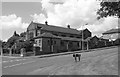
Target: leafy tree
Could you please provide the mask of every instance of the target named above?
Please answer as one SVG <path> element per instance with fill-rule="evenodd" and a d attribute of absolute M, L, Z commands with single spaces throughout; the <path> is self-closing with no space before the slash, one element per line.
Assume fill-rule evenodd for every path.
<path fill-rule="evenodd" d="M 0 47 L 2 47 L 2 40 L 0 40 Z"/>
<path fill-rule="evenodd" d="M 27 52 L 28 51 L 32 51 L 32 49 L 33 45 L 31 41 L 27 40 L 23 42 L 17 42 L 16 45 L 17 49 L 16 47 L 16 52 L 19 53 L 20 53 L 20 49 L 23 48 L 25 48 Z"/>
<path fill-rule="evenodd" d="M 99 15 L 97 19 L 98 19 L 109 16 L 118 16 L 116 17 L 120 18 L 120 1 L 116 2 L 107 2 L 103 1 L 100 3 L 101 7 L 102 8 L 98 9 L 97 14 Z"/>
<path fill-rule="evenodd" d="M 14 44 L 20 37 L 19 36 L 16 32 L 17 31 L 15 31 L 13 36 L 9 38 L 7 42 L 7 46 L 11 48 Z"/>
<path fill-rule="evenodd" d="M 26 36 L 26 32 L 22 32 L 20 35 L 20 37 L 25 37 Z"/>
<path fill-rule="evenodd" d="M 12 37 L 8 39 L 7 44 L 7 46 L 11 48 L 14 44 L 19 38 L 18 36 L 12 36 Z"/>

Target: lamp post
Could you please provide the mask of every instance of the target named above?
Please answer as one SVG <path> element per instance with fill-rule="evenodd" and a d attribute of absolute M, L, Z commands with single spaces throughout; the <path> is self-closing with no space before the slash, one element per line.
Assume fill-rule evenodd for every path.
<path fill-rule="evenodd" d="M 84 50 L 84 35 L 83 30 L 84 32 L 83 28 L 84 24 L 82 27 L 82 50 Z"/>

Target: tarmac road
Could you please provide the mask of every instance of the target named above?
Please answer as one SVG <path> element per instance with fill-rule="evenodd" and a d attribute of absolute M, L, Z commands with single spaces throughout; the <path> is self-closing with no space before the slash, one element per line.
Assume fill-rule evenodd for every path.
<path fill-rule="evenodd" d="M 111 74 L 116 75 L 118 71 L 117 70 L 118 65 L 117 58 L 118 52 L 118 48 L 110 48 L 112 49 L 97 50 L 92 52 L 80 53 L 82 54 L 81 61 L 76 63 L 73 58 L 72 55 L 72 54 L 57 56 L 52 57 L 38 58 L 36 57 L 32 58 L 17 58 L 6 60 L 8 59 L 4 59 L 2 65 L 2 74 L 5 75 L 72 75 L 80 75 L 99 74 Z M 107 69 L 103 69 L 101 68 L 107 67 L 105 66 L 109 64 L 110 67 L 106 68 Z M 99 66 L 101 69 L 98 68 Z M 107 72 L 105 71 L 108 70 Z"/>

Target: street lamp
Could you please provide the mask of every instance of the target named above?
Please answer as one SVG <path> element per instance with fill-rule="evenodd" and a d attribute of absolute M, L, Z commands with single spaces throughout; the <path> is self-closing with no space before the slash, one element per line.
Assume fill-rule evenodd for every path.
<path fill-rule="evenodd" d="M 83 30 L 84 32 L 83 28 L 84 24 L 82 27 L 82 50 L 84 50 L 84 35 Z"/>

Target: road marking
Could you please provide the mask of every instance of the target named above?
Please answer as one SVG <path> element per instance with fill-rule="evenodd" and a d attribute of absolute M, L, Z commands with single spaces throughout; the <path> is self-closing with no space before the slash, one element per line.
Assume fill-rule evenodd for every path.
<path fill-rule="evenodd" d="M 18 61 L 28 60 L 26 59 L 18 59 L 16 60 L 5 61 L 2 61 L 2 63 L 5 63 Z"/>
<path fill-rule="evenodd" d="M 21 65 L 23 63 L 18 63 L 20 64 L 17 64 L 9 66 L 9 67 L 18 66 L 16 65 Z"/>
<path fill-rule="evenodd" d="M 31 61 L 29 62 L 21 63 L 12 65 L 10 66 L 6 66 L 2 68 L 5 68 L 12 67 L 24 64 L 32 63 L 36 61 Z"/>
<path fill-rule="evenodd" d="M 34 61 L 30 61 L 30 62 L 23 63 L 21 64 L 26 64 L 36 62 Z"/>

